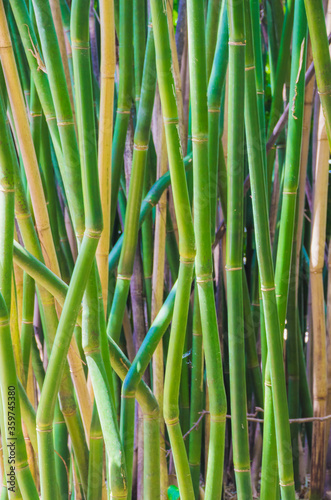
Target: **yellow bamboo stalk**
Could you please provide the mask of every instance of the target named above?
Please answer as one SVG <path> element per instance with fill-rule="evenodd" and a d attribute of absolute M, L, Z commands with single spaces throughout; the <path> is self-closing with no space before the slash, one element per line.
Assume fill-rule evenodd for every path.
<path fill-rule="evenodd" d="M 114 78 L 116 65 L 115 46 L 114 0 L 100 0 L 101 55 L 100 80 L 100 107 L 99 126 L 98 163 L 100 190 L 103 218 L 103 227 L 96 254 L 97 261 L 101 282 L 104 307 L 105 313 L 107 309 L 108 281 L 108 261 L 110 234 L 111 170 L 112 141 L 113 127 Z"/>
<path fill-rule="evenodd" d="M 166 230 L 166 218 L 167 194 L 165 190 L 156 207 L 155 230 L 153 267 L 152 286 L 151 322 L 153 322 L 163 303 L 163 293 L 165 254 Z M 161 339 L 156 349 L 153 358 L 153 391 L 159 405 L 160 411 L 160 461 L 161 483 L 161 500 L 167 500 L 168 478 L 164 439 L 165 429 L 162 410 L 163 406 L 164 373 L 163 352 L 163 344 Z M 167 172 L 167 161 L 165 133 L 163 124 L 159 122 L 162 128 L 160 147 L 158 152 L 157 173 L 158 178 Z"/>
<path fill-rule="evenodd" d="M 60 276 L 59 268 L 51 231 L 44 192 L 43 189 L 35 150 L 31 134 L 22 91 L 20 83 L 14 55 L 2 0 L 0 6 L 0 56 L 6 84 L 20 149 L 29 187 L 35 217 L 36 225 L 46 265 L 58 276 Z"/>
<path fill-rule="evenodd" d="M 321 106 L 319 114 L 314 196 L 311 245 L 310 252 L 310 275 L 312 310 L 313 340 L 313 400 L 314 416 L 321 417 L 326 415 L 327 393 L 326 336 L 326 331 L 324 307 L 323 279 L 322 274 L 324 263 L 324 254 L 326 231 L 327 202 L 329 167 L 329 148 L 323 112 Z M 326 427 L 325 422 L 314 421 L 313 426 L 313 435 L 311 465 L 311 484 L 312 492 L 323 494 L 325 470 L 325 458 L 324 447 Z"/>
<path fill-rule="evenodd" d="M 305 187 L 307 170 L 309 146 L 309 141 L 313 103 L 315 79 L 313 77 L 306 87 L 305 92 L 303 123 L 303 128 L 302 143 L 300 165 L 299 190 L 298 207 L 298 213 L 303 215 L 305 200 Z M 299 268 L 301 249 L 303 218 L 301 215 L 298 220 L 296 239 L 298 243 L 296 247 L 296 273 L 297 281 L 296 286 L 298 286 Z M 313 60 L 312 55 L 311 43 L 309 38 L 307 48 L 307 62 L 306 67 L 308 68 Z"/>

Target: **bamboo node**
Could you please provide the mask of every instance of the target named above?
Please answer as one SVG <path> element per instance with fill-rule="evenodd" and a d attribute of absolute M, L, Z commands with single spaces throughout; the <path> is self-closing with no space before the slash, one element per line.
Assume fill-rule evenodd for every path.
<path fill-rule="evenodd" d="M 201 143 L 208 142 L 208 138 L 206 137 L 200 138 L 192 136 L 192 142 L 195 143 Z"/>
<path fill-rule="evenodd" d="M 22 323 L 25 324 L 33 324 L 33 321 L 30 321 L 22 320 Z"/>
<path fill-rule="evenodd" d="M 37 425 L 36 428 L 37 432 L 42 433 L 50 433 L 52 432 L 52 428 L 50 429 L 40 429 Z"/>
<path fill-rule="evenodd" d="M 131 281 L 131 276 L 129 276 L 121 274 L 117 274 L 117 279 L 118 279 L 124 280 Z"/>
<path fill-rule="evenodd" d="M 275 285 L 274 287 L 266 288 L 265 288 L 261 286 L 261 291 L 266 292 L 275 290 Z"/>
<path fill-rule="evenodd" d="M 329 91 L 322 92 L 318 91 L 318 94 L 323 96 L 326 95 L 331 95 L 331 90 Z"/>
<path fill-rule="evenodd" d="M 148 23 L 147 27 L 151 29 L 153 28 L 153 24 L 152 23 Z"/>
<path fill-rule="evenodd" d="M 72 49 L 81 50 L 89 50 L 90 48 L 89 43 L 87 46 L 85 42 L 80 42 L 77 40 L 72 40 L 72 44 L 71 45 Z"/>
<path fill-rule="evenodd" d="M 63 126 L 74 125 L 74 122 L 72 121 L 65 121 L 61 122 L 57 122 L 58 127 L 59 126 Z"/>
<path fill-rule="evenodd" d="M 129 395 L 131 394 L 122 394 L 121 397 L 123 399 L 135 399 L 135 395 L 133 394 Z"/>
<path fill-rule="evenodd" d="M 166 424 L 168 427 L 171 426 L 177 425 L 179 423 L 179 419 L 180 418 L 176 417 L 175 418 L 167 420 L 165 420 Z"/>
<path fill-rule="evenodd" d="M 271 382 L 266 381 L 265 380 L 264 385 L 268 387 L 272 387 Z"/>
<path fill-rule="evenodd" d="M 296 195 L 297 193 L 297 191 L 292 192 L 290 191 L 283 191 L 283 196 L 284 194 L 289 195 Z"/>
<path fill-rule="evenodd" d="M 163 120 L 165 125 L 176 124 L 180 123 L 179 122 L 178 117 L 172 118 L 167 118 L 165 116 Z"/>
<path fill-rule="evenodd" d="M 15 189 L 9 188 L 3 187 L 5 186 L 0 186 L 0 191 L 4 192 L 5 193 L 15 192 Z"/>
<path fill-rule="evenodd" d="M 281 487 L 287 487 L 292 486 L 294 485 L 294 481 L 292 481 L 289 483 L 283 483 L 280 481 L 279 483 Z"/>
<path fill-rule="evenodd" d="M 256 94 L 259 95 L 264 95 L 264 90 L 260 91 L 257 91 Z"/>
<path fill-rule="evenodd" d="M 148 149 L 148 145 L 139 145 L 135 143 L 134 144 L 134 149 L 138 151 L 147 151 Z"/>
<path fill-rule="evenodd" d="M 242 270 L 242 266 L 238 267 L 230 267 L 226 265 L 225 267 L 226 271 L 233 271 Z"/>
<path fill-rule="evenodd" d="M 213 113 L 218 113 L 220 112 L 220 108 L 219 107 L 217 108 L 208 108 L 208 112 Z"/>
<path fill-rule="evenodd" d="M 50 117 L 46 117 L 46 121 L 48 122 L 49 121 L 57 119 L 56 118 L 56 116 L 48 116 Z"/>
<path fill-rule="evenodd" d="M 247 67 L 245 67 L 245 71 L 249 71 L 255 69 L 255 65 Z"/>
<path fill-rule="evenodd" d="M 31 214 L 29 213 L 25 213 L 21 214 L 15 213 L 15 215 L 16 219 L 21 220 L 27 219 L 31 217 Z"/>
<path fill-rule="evenodd" d="M 30 112 L 30 114 L 31 118 L 42 117 L 42 113 L 36 113 Z"/>
<path fill-rule="evenodd" d="M 120 114 L 130 114 L 130 110 L 127 110 L 117 109 L 117 113 Z"/>
<path fill-rule="evenodd" d="M 90 440 L 99 440 L 103 439 L 103 438 L 102 434 L 101 436 L 90 436 Z"/>
<path fill-rule="evenodd" d="M 249 469 L 240 469 L 234 468 L 234 470 L 236 473 L 240 472 L 238 473 L 245 472 L 249 472 Z"/>
<path fill-rule="evenodd" d="M 213 276 L 210 274 L 207 275 L 199 277 L 196 278 L 196 282 L 199 283 L 203 283 L 213 281 Z"/>
<path fill-rule="evenodd" d="M 237 42 L 233 41 L 229 41 L 228 44 L 228 45 L 239 46 L 246 46 L 246 41 L 242 42 L 242 41 Z"/>

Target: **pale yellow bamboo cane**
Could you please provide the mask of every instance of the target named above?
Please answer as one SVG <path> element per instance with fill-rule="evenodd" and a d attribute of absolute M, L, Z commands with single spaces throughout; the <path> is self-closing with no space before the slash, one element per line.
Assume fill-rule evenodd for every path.
<path fill-rule="evenodd" d="M 116 63 L 115 48 L 114 0 L 100 0 L 101 57 L 100 78 L 100 106 L 99 127 L 98 162 L 100 190 L 103 218 L 103 227 L 96 254 L 97 262 L 101 281 L 103 300 L 105 312 L 107 311 L 108 279 L 108 261 L 110 234 L 111 171 L 112 140 L 113 130 L 113 110 L 114 88 L 114 79 Z"/>
<path fill-rule="evenodd" d="M 167 193 L 165 190 L 156 206 L 155 229 L 153 266 L 152 287 L 152 295 L 151 322 L 153 322 L 163 304 L 165 251 L 166 233 Z M 161 499 L 167 500 L 168 477 L 164 442 L 165 428 L 162 411 L 163 405 L 164 372 L 163 353 L 163 344 L 161 339 L 156 349 L 153 358 L 153 391 L 159 405 L 160 411 L 160 443 Z M 159 123 L 162 129 L 160 147 L 158 152 L 157 173 L 157 178 L 165 174 L 168 168 L 167 163 L 166 144 L 164 127 L 160 119 Z"/>
<path fill-rule="evenodd" d="M 305 187 L 307 171 L 309 144 L 309 140 L 311 125 L 311 120 L 313 104 L 315 79 L 313 77 L 306 87 L 305 92 L 304 110 L 302 143 L 300 165 L 299 189 L 298 208 L 298 213 L 303 215 L 305 200 Z M 296 273 L 297 281 L 296 286 L 298 286 L 299 268 L 301 250 L 301 246 L 303 222 L 304 218 L 299 214 L 296 239 L 298 243 L 296 247 Z M 309 67 L 312 61 L 312 52 L 310 39 L 309 38 L 307 48 L 307 68 Z"/>
<path fill-rule="evenodd" d="M 310 257 L 310 275 L 312 310 L 313 338 L 313 399 L 314 417 L 326 416 L 327 388 L 326 343 L 326 331 L 324 307 L 323 279 L 322 274 L 324 263 L 324 255 L 326 231 L 327 200 L 329 169 L 329 147 L 323 112 L 321 106 L 319 115 L 314 195 L 314 200 Z M 311 483 L 312 491 L 323 493 L 325 470 L 325 457 L 324 448 L 326 427 L 325 422 L 314 422 L 311 463 Z"/>

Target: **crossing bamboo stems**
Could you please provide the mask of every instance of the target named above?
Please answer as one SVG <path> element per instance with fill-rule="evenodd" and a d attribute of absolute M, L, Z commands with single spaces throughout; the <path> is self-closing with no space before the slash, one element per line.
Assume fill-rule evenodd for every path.
<path fill-rule="evenodd" d="M 49 82 L 56 114 L 56 120 L 60 135 L 62 150 L 66 168 L 61 171 L 69 204 L 70 214 L 72 218 L 75 232 L 78 239 L 82 238 L 84 230 L 84 211 L 81 174 L 79 153 L 73 116 L 69 95 L 66 83 L 65 76 L 51 11 L 49 4 L 47 3 L 42 6 L 39 2 L 33 2 L 34 10 L 42 47 Z"/>
<path fill-rule="evenodd" d="M 57 394 L 78 312 L 79 312 L 84 291 L 91 269 L 102 227 L 102 216 L 97 172 L 95 168 L 97 161 L 91 77 L 88 24 L 84 19 L 84 15 L 89 6 L 88 2 L 78 0 L 73 4 L 71 21 L 76 100 L 77 104 L 77 117 L 81 158 L 83 187 L 85 211 L 85 232 L 70 284 L 69 290 L 60 319 L 41 395 L 37 413 L 37 421 L 40 469 L 45 471 L 40 484 L 45 499 L 51 498 L 52 493 L 49 478 L 54 470 L 54 458 L 49 455 L 48 451 L 52 438 L 52 424 Z"/>
<path fill-rule="evenodd" d="M 133 448 L 134 398 L 140 381 L 158 345 L 169 325 L 173 312 L 177 286 L 175 285 L 162 306 L 144 340 L 135 358 L 125 379 L 122 390 L 122 399 L 123 411 L 121 411 L 121 433 L 123 436 L 125 444 L 125 452 L 128 460 L 132 461 Z M 155 466 L 149 468 L 152 476 L 145 475 L 146 481 L 144 488 L 145 493 L 149 498 L 153 498 L 153 494 L 160 498 L 160 460 L 157 456 L 152 459 Z M 148 450 L 145 449 L 145 463 L 152 458 L 148 456 Z"/>
<path fill-rule="evenodd" d="M 51 231 L 44 193 L 41 181 L 37 159 L 31 135 L 23 96 L 18 75 L 9 32 L 4 9 L 2 1 L 0 7 L 0 26 L 1 36 L 0 40 L 1 60 L 4 72 L 8 94 L 11 104 L 12 111 L 21 152 L 29 185 L 30 193 L 35 214 L 38 234 L 43 248 L 45 261 L 50 268 L 59 274 L 59 269 Z"/>
<path fill-rule="evenodd" d="M 227 207 L 226 271 L 227 279 L 228 323 L 229 362 L 230 366 L 230 397 L 232 418 L 231 423 L 234 467 L 239 497 L 252 498 L 248 439 L 248 431 L 246 415 L 247 411 L 246 391 L 244 335 L 243 292 L 242 286 L 243 212 L 244 145 L 244 105 L 245 68 L 245 44 L 244 2 L 234 2 L 228 1 L 229 37 L 229 88 L 228 121 L 228 141 L 227 184 L 228 188 Z"/>
<path fill-rule="evenodd" d="M 9 325 L 9 320 L 7 308 L 1 293 L 0 295 L 0 340 L 1 344 L 0 353 L 1 358 L 0 379 L 2 397 L 3 411 L 6 416 L 6 426 L 5 431 L 6 441 L 6 445 L 10 451 L 13 450 L 15 454 L 15 472 L 7 485 L 15 493 L 16 486 L 15 479 L 16 475 L 20 490 L 24 498 L 38 499 L 39 497 L 28 463 L 24 438 L 22 430 L 21 419 L 20 404 L 18 390 L 18 385 L 13 350 Z M 13 405 L 13 399 L 9 399 L 13 397 L 15 402 Z M 11 469 L 8 468 L 9 475 Z"/>
<path fill-rule="evenodd" d="M 116 62 L 115 55 L 115 36 L 114 13 L 114 5 L 113 1 L 100 0 L 101 52 L 100 81 L 100 105 L 99 126 L 98 149 L 98 163 L 100 191 L 104 225 L 96 255 L 102 287 L 102 291 L 104 303 L 104 309 L 107 313 L 108 279 L 108 261 L 110 234 L 110 206 L 111 184 L 111 168 L 113 124 L 114 88 L 114 78 Z"/>
<path fill-rule="evenodd" d="M 256 93 L 255 69 L 249 6 L 247 0 L 245 4 L 246 36 L 246 67 L 245 78 L 246 82 L 245 103 L 245 124 L 248 149 L 248 154 L 251 183 L 257 254 L 260 273 L 262 295 L 269 356 L 271 369 L 272 395 L 275 411 L 276 434 L 280 482 L 282 494 L 285 498 L 294 499 L 293 469 L 290 442 L 290 431 L 288 421 L 288 413 L 284 369 L 282 357 L 282 342 L 280 332 L 277 308 L 271 252 L 265 188 L 265 177 L 263 173 L 263 160 L 260 134 L 253 131 L 259 131 L 259 123 Z"/>
<path fill-rule="evenodd" d="M 149 35 L 147 45 L 142 86 L 142 91 L 134 140 L 134 147 L 131 176 L 129 190 L 125 219 L 123 243 L 117 275 L 116 286 L 111 310 L 108 323 L 107 332 L 117 343 L 119 339 L 122 325 L 125 306 L 127 299 L 133 268 L 134 258 L 138 239 L 139 219 L 139 212 L 137 209 L 141 204 L 144 176 L 146 165 L 152 114 L 156 83 L 155 56 L 154 42 L 152 28 L 149 28 Z"/>
<path fill-rule="evenodd" d="M 170 176 L 170 172 L 166 172 L 163 176 L 159 178 L 151 188 L 142 202 L 141 207 L 139 219 L 139 227 L 147 216 L 157 204 L 162 194 L 167 188 L 171 184 Z M 123 245 L 123 233 L 118 239 L 116 243 L 110 252 L 108 261 L 109 265 L 109 272 L 113 271 L 120 257 L 122 245 Z M 192 159 L 192 153 L 184 158 L 184 165 L 187 172 L 193 166 Z"/>

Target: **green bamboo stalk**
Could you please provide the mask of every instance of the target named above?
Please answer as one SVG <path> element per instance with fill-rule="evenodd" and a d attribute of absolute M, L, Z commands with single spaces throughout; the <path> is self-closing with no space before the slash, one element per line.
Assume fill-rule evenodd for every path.
<path fill-rule="evenodd" d="M 20 405 L 16 372 L 9 325 L 9 320 L 7 308 L 2 294 L 0 294 L 0 340 L 1 344 L 0 353 L 0 380 L 2 399 L 2 405 L 6 423 L 6 445 L 9 449 L 8 458 L 8 465 L 13 464 L 6 470 L 10 475 L 8 485 L 9 491 L 15 492 L 15 477 L 16 475 L 19 487 L 24 498 L 38 499 L 39 497 L 28 463 L 24 438 L 22 430 L 21 419 Z"/>
<path fill-rule="evenodd" d="M 225 430 L 226 399 L 222 373 L 222 365 L 214 296 L 211 244 L 211 233 L 208 224 L 210 220 L 210 201 L 206 200 L 206 189 L 209 183 L 205 173 L 205 163 L 208 156 L 208 131 L 207 88 L 204 22 L 203 7 L 201 2 L 190 0 L 188 4 L 188 31 L 191 95 L 193 160 L 194 175 L 193 179 L 194 199 L 194 225 L 196 237 L 197 252 L 196 259 L 196 272 L 206 364 L 207 376 L 209 383 L 209 394 L 211 421 L 210 438 L 206 484 L 206 498 L 220 498 L 222 490 L 223 459 L 217 461 L 215 453 L 223 458 Z"/>
<path fill-rule="evenodd" d="M 297 193 L 299 178 L 300 157 L 303 117 L 305 82 L 306 45 L 307 37 L 307 26 L 303 2 L 297 2 L 294 14 L 295 20 L 294 24 L 292 58 L 291 77 L 291 90 L 290 97 L 291 111 L 289 117 L 287 150 L 284 175 L 282 207 L 276 264 L 275 281 L 278 313 L 281 333 L 284 330 L 287 304 L 290 273 L 291 266 L 292 244 L 294 236 L 294 228 Z M 268 445 L 265 450 L 268 461 L 276 459 L 276 442 L 271 449 Z M 266 486 L 262 494 L 270 495 L 270 487 Z M 265 405 L 266 414 L 273 418 L 268 405 Z M 268 373 L 268 361 L 267 368 L 266 381 L 270 380 Z M 267 397 L 266 402 L 271 403 L 272 397 Z M 266 384 L 266 392 L 271 390 Z"/>
<path fill-rule="evenodd" d="M 274 282 L 273 268 L 271 254 L 265 185 L 265 177 L 263 173 L 263 160 L 260 134 L 255 135 L 259 128 L 259 121 L 256 94 L 255 70 L 250 17 L 249 5 L 246 1 L 245 19 L 246 23 L 246 67 L 245 78 L 246 82 L 245 103 L 245 122 L 251 183 L 257 254 L 259 265 L 265 322 L 269 356 L 272 387 L 272 395 L 275 411 L 276 435 L 280 484 L 283 497 L 294 499 L 293 471 L 290 440 L 284 369 L 282 358 L 282 341 L 280 333 Z M 269 468 L 275 465 L 269 462 Z"/>
<path fill-rule="evenodd" d="M 146 11 L 146 4 L 145 0 L 133 0 L 133 34 L 134 56 L 134 84 L 135 90 L 134 99 L 137 113 L 139 109 L 144 63 L 145 56 L 146 36 L 146 27 L 147 19 L 145 9 Z"/>
<path fill-rule="evenodd" d="M 71 27 L 73 43 L 73 54 L 78 127 L 81 158 L 86 228 L 79 253 L 70 284 L 69 290 L 60 319 L 41 395 L 37 413 L 37 420 L 40 470 L 44 473 L 40 476 L 42 493 L 46 499 L 52 497 L 51 484 L 51 478 L 54 473 L 54 458 L 47 453 L 52 439 L 52 422 L 59 385 L 76 320 L 81 304 L 84 291 L 92 266 L 95 253 L 102 228 L 102 216 L 97 173 L 94 168 L 97 161 L 91 77 L 88 25 L 88 14 L 89 2 L 77 0 L 72 7 Z M 86 478 L 81 478 L 85 491 L 86 493 Z M 38 14 L 36 10 L 36 16 L 38 22 Z"/>
<path fill-rule="evenodd" d="M 174 93 L 175 83 L 172 68 L 172 59 L 169 32 L 167 22 L 167 12 L 164 12 L 162 2 L 151 0 L 151 8 L 153 24 L 159 28 L 154 32 L 157 72 L 162 110 L 165 129 L 176 216 L 180 241 L 179 249 L 180 255 L 180 265 L 177 291 L 169 344 L 164 389 L 164 416 L 171 444 L 181 497 L 185 500 L 194 497 L 193 489 L 185 447 L 180 428 L 178 402 L 181 366 L 188 312 L 190 291 L 195 253 L 194 242 L 194 233 L 184 167 L 182 151 L 178 127 L 178 114 L 176 100 Z"/>
<path fill-rule="evenodd" d="M 70 455 L 68 447 L 68 435 L 67 428 L 64 417 L 61 411 L 58 402 L 56 405 L 54 423 L 54 449 L 56 453 L 55 459 L 56 475 L 58 483 L 60 498 L 68 498 L 68 484 L 67 469 L 66 467 L 70 466 Z M 36 420 L 34 423 L 36 429 Z"/>
<path fill-rule="evenodd" d="M 214 56 L 216 48 L 218 37 L 219 21 L 221 13 L 221 7 L 226 3 L 221 0 L 213 0 L 208 2 L 207 15 L 205 31 L 206 31 L 206 67 L 207 83 L 208 83 L 212 69 L 214 61 Z"/>
<path fill-rule="evenodd" d="M 226 257 L 228 315 L 230 382 L 231 420 L 234 467 L 237 487 L 239 496 L 247 499 L 252 498 L 248 441 L 246 387 L 244 341 L 243 291 L 242 286 L 243 212 L 244 149 L 244 121 L 245 43 L 244 2 L 234 2 L 228 1 L 229 32 L 229 85 L 228 126 L 228 176 L 227 180 L 228 190 Z"/>
<path fill-rule="evenodd" d="M 91 425 L 90 443 L 89 466 L 89 471 L 88 488 L 87 499 L 91 500 L 102 497 L 103 462 L 103 438 L 96 403 L 94 402 Z"/>
<path fill-rule="evenodd" d="M 150 256 L 151 261 L 153 256 L 152 268 L 151 307 L 151 324 L 163 305 L 164 286 L 166 233 L 167 195 L 165 190 L 158 203 L 155 215 L 155 226 L 154 247 Z M 168 473 L 165 450 L 165 442 L 163 437 L 165 434 L 165 426 L 163 418 L 163 399 L 164 377 L 164 356 L 163 341 L 160 341 L 154 353 L 152 362 L 153 372 L 153 392 L 158 402 L 160 409 L 160 430 L 162 434 L 160 441 L 160 473 L 161 499 L 167 498 L 168 480 Z M 160 178 L 166 173 L 168 169 L 164 126 L 159 119 L 158 123 L 161 128 L 161 138 L 159 141 L 159 154 L 157 164 L 157 177 Z M 152 220 L 152 211 L 150 217 Z"/>
<path fill-rule="evenodd" d="M 101 351 L 101 329 L 105 330 L 105 321 L 102 325 L 100 320 L 104 313 L 102 310 L 100 314 L 99 308 L 103 306 L 103 302 L 99 300 L 99 293 L 98 284 L 96 263 L 94 263 L 90 276 L 87 283 L 83 304 L 83 328 L 82 330 L 83 338 L 82 342 L 88 366 L 93 388 L 101 426 L 104 438 L 108 461 L 108 471 L 110 496 L 115 499 L 127 498 L 129 489 L 126 474 L 125 456 L 121 444 L 113 395 L 106 372 Z M 99 319 L 99 327 L 96 326 Z"/>
<path fill-rule="evenodd" d="M 195 288 L 193 313 L 192 350 L 191 400 L 190 413 L 190 429 L 194 426 L 198 420 L 203 407 L 203 373 L 204 359 L 202 343 L 202 330 L 198 292 Z M 200 478 L 201 448 L 202 450 L 202 426 L 200 423 L 189 436 L 189 461 L 195 497 L 196 500 L 199 500 L 200 496 L 199 490 Z"/>
<path fill-rule="evenodd" d="M 305 0 L 305 6 L 307 14 L 308 26 L 311 39 L 312 49 L 315 68 L 318 91 L 325 116 L 327 134 L 329 143 L 331 145 L 331 95 L 330 91 L 331 65 L 329 51 L 329 46 L 326 29 L 324 12 L 322 0 L 314 2 L 310 0 Z"/>
<path fill-rule="evenodd" d="M 125 306 L 127 300 L 133 268 L 134 257 L 138 240 L 139 214 L 137 207 L 140 207 L 141 203 L 149 140 L 151 122 L 156 82 L 154 41 L 152 29 L 150 26 L 147 45 L 142 86 L 142 91 L 134 140 L 134 150 L 128 200 L 126 211 L 125 220 L 123 242 L 118 270 L 114 297 L 108 323 L 107 333 L 118 343 L 122 325 Z"/>
<path fill-rule="evenodd" d="M 283 105 L 282 92 L 288 71 L 288 55 L 290 48 L 294 11 L 294 1 L 290 0 L 287 4 L 283 25 L 282 33 L 277 61 L 277 66 L 275 78 L 274 90 L 268 125 L 267 137 L 269 137 L 275 126 L 283 110 Z M 267 187 L 269 194 L 270 189 L 271 179 L 275 156 L 275 149 L 272 149 L 268 155 L 267 175 L 268 181 Z"/>
<path fill-rule="evenodd" d="M 111 220 L 110 231 L 112 234 L 115 218 L 118 194 L 121 172 L 123 164 L 123 158 L 127 131 L 130 117 L 130 113 L 132 102 L 132 91 L 133 69 L 132 59 L 133 23 L 133 0 L 129 0 L 124 2 L 120 2 L 120 22 L 118 35 L 120 40 L 119 55 L 119 71 L 121 76 L 119 80 L 118 97 L 114 135 L 112 153 L 112 172 L 111 195 Z M 116 9 L 115 11 L 115 22 L 116 20 Z"/>
<path fill-rule="evenodd" d="M 23 293 L 23 311 L 22 315 L 21 336 L 21 342 L 24 377 L 23 384 L 25 388 L 27 383 L 29 366 L 31 345 L 32 337 L 34 334 L 33 320 L 34 310 L 35 288 L 34 280 L 26 274 L 24 274 Z"/>
<path fill-rule="evenodd" d="M 6 115 L 2 97 L 0 97 L 0 128 L 3 139 L 1 142 L 0 153 L 0 182 L 1 186 L 0 195 L 0 204 L 3 216 L 0 225 L 0 263 L 2 271 L 0 275 L 0 282 L 1 300 L 4 304 L 5 312 L 10 311 L 11 301 L 11 284 L 12 284 L 14 224 L 14 178 L 12 157 L 9 155 L 11 140 L 10 132 L 6 124 Z M 8 409 L 5 402 L 8 402 L 8 387 L 3 386 L 3 381 L 1 380 L 0 390 L 1 404 L 1 433 L 5 476 L 2 483 L 7 487 L 6 474 L 10 472 L 10 465 L 8 461 L 8 457 L 9 453 L 6 445 L 7 431 L 7 421 Z M 15 497 L 15 490 L 16 488 L 18 497 L 20 492 L 14 475 L 13 496 Z M 2 370 L 7 370 L 4 366 Z M 11 341 L 9 332 L 9 341 Z"/>
<path fill-rule="evenodd" d="M 159 343 L 167 329 L 170 323 L 173 312 L 177 286 L 175 285 L 163 305 L 156 317 L 141 346 L 135 358 L 125 379 L 122 389 L 121 428 L 121 433 L 124 440 L 125 450 L 127 461 L 132 464 L 133 454 L 133 441 L 135 401 L 136 392 L 141 379 Z M 145 465 L 149 464 L 149 474 L 144 473 L 144 494 L 149 498 L 160 498 L 160 462 L 159 457 L 155 456 L 155 449 L 156 443 L 150 442 L 151 450 L 145 449 Z M 147 420 L 145 424 L 145 429 L 148 422 Z M 154 435 L 153 441 L 156 439 Z M 157 455 L 159 450 L 156 450 Z M 151 449 L 154 450 L 152 454 Z"/>
<path fill-rule="evenodd" d="M 213 65 L 208 86 L 208 161 L 211 208 L 210 206 L 211 220 L 211 227 L 212 241 L 214 240 L 217 200 L 217 191 L 218 167 L 219 161 L 224 163 L 224 156 L 223 149 L 220 149 L 221 140 L 219 140 L 220 130 L 220 119 L 221 97 L 225 82 L 228 59 L 228 27 L 226 3 L 224 0 L 222 6 L 218 31 L 218 36 Z M 222 197 L 222 205 L 224 197 Z"/>

